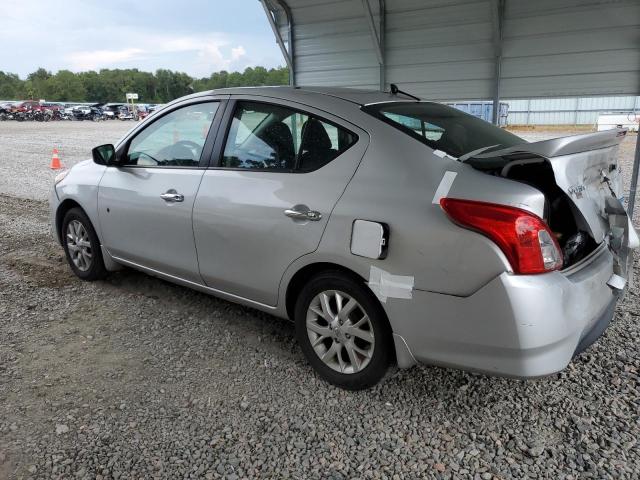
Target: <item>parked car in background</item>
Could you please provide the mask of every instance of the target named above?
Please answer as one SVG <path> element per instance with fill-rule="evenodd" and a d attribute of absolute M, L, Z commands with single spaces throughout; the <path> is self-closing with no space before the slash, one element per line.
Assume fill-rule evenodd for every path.
<path fill-rule="evenodd" d="M 56 102 L 44 102 L 39 105 L 40 109 L 52 111 L 61 110 L 59 109 L 64 109 L 64 104 Z"/>
<path fill-rule="evenodd" d="M 149 109 L 147 105 L 143 104 L 136 104 L 134 108 L 138 119 L 142 119 L 146 118 L 149 114 Z"/>
<path fill-rule="evenodd" d="M 102 106 L 101 108 L 103 113 L 105 117 L 105 119 L 111 120 L 115 119 L 116 115 L 116 112 L 112 109 L 106 106 Z"/>
<path fill-rule="evenodd" d="M 28 100 L 29 101 L 13 101 L 2 102 L 4 112 L 0 110 L 0 120 L 37 121 L 62 120 L 92 120 L 96 121 L 112 119 L 131 120 L 143 119 L 165 105 L 139 104 L 131 107 L 123 103 L 90 104 L 86 103 L 79 104 L 56 102 Z"/>
<path fill-rule="evenodd" d="M 31 111 L 39 107 L 39 102 L 32 100 L 23 101 L 12 104 L 11 108 L 13 113 L 22 112 L 26 112 Z"/>
<path fill-rule="evenodd" d="M 52 225 L 73 272 L 84 280 L 97 280 L 123 265 L 294 321 L 297 337 L 306 358 L 323 379 L 347 389 L 367 388 L 380 380 L 393 362 L 404 368 L 419 362 L 524 378 L 547 375 L 559 371 L 600 336 L 613 317 L 616 302 L 625 289 L 632 249 L 638 248 L 638 238 L 619 199 L 622 195 L 616 155 L 626 130 L 616 130 L 531 143 L 479 119 L 442 104 L 420 101 L 405 95 L 346 89 L 279 87 L 209 91 L 178 99 L 131 130 L 118 144 L 95 147 L 92 158 L 57 176 L 50 200 Z"/>
<path fill-rule="evenodd" d="M 75 117 L 76 120 L 86 120 L 90 119 L 90 116 L 92 112 L 91 107 L 86 105 L 79 105 L 73 108 L 73 113 Z"/>
<path fill-rule="evenodd" d="M 117 118 L 119 113 L 119 108 L 123 104 L 106 103 L 108 104 L 102 104 L 98 105 L 101 109 L 106 119 L 112 120 Z"/>
<path fill-rule="evenodd" d="M 14 118 L 13 117 L 12 102 L 2 102 L 4 103 L 0 103 L 0 121 L 10 120 Z"/>
<path fill-rule="evenodd" d="M 100 107 L 96 106 L 91 106 L 90 109 L 89 119 L 93 121 L 103 121 L 107 119 L 107 117 L 103 110 Z"/>
<path fill-rule="evenodd" d="M 164 107 L 164 104 L 153 104 L 148 106 L 149 113 L 153 113 Z"/>
<path fill-rule="evenodd" d="M 119 109 L 118 118 L 121 120 L 136 120 L 138 119 L 138 115 L 136 111 L 131 109 L 127 106 L 121 106 Z"/>
<path fill-rule="evenodd" d="M 70 108 L 70 110 L 75 120 L 86 120 L 97 121 L 104 120 L 105 116 L 102 110 L 96 106 L 86 105 L 77 105 Z M 66 109 L 67 113 L 69 110 Z"/>

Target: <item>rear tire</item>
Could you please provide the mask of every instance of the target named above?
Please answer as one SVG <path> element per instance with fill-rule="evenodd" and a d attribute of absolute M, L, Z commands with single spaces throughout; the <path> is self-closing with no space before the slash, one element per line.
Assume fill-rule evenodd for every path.
<path fill-rule="evenodd" d="M 296 336 L 306 358 L 322 379 L 332 384 L 348 390 L 360 390 L 372 387 L 383 379 L 393 359 L 392 333 L 385 315 L 373 293 L 361 282 L 339 271 L 326 271 L 314 277 L 304 286 L 297 299 L 295 309 Z"/>
<path fill-rule="evenodd" d="M 100 242 L 90 220 L 82 209 L 78 208 L 72 208 L 65 214 L 62 225 L 60 238 L 61 237 L 67 260 L 73 272 L 81 279 L 87 281 L 92 281 L 105 278 L 107 274 L 102 255 Z"/>

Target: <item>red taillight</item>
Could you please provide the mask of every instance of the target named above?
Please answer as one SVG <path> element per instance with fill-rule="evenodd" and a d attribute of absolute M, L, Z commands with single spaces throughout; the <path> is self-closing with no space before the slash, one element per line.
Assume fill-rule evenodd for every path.
<path fill-rule="evenodd" d="M 527 211 L 513 207 L 483 202 L 450 198 L 444 198 L 439 202 L 452 221 L 465 228 L 477 231 L 490 239 L 499 246 L 509 261 L 515 273 L 520 274 L 532 274 L 543 273 L 559 269 L 562 265 L 562 256 L 558 243 L 546 223 L 539 217 Z"/>

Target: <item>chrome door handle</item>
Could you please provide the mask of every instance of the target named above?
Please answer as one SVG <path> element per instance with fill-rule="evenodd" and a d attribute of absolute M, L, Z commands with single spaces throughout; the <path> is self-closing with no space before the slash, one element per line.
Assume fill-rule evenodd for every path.
<path fill-rule="evenodd" d="M 284 210 L 284 214 L 288 217 L 299 220 L 303 220 L 318 221 L 322 219 L 322 214 L 319 212 L 311 210 L 305 210 L 294 207 L 293 208 Z"/>
<path fill-rule="evenodd" d="M 174 190 L 172 189 L 160 195 L 160 198 L 166 201 L 167 202 L 183 202 L 184 200 L 184 195 L 178 193 Z"/>

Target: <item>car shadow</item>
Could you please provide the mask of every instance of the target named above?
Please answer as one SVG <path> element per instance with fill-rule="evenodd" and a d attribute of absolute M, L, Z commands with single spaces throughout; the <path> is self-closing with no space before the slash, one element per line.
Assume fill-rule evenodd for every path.
<path fill-rule="evenodd" d="M 233 335 L 243 338 L 249 351 L 258 347 L 270 355 L 277 357 L 279 361 L 292 362 L 299 368 L 305 369 L 310 377 L 317 377 L 305 360 L 297 345 L 293 322 L 251 308 L 240 305 L 130 269 L 125 269 L 111 274 L 102 284 L 118 293 L 149 298 L 165 303 L 179 313 L 183 310 L 193 316 L 194 311 L 206 315 L 208 310 L 217 314 L 211 316 L 212 333 L 218 335 L 220 327 L 230 330 Z M 454 401 L 462 395 L 472 395 L 477 398 L 477 407 L 482 408 L 484 398 L 488 403 L 496 400 L 491 392 L 499 387 L 502 396 L 520 396 L 526 394 L 531 385 L 538 383 L 554 383 L 559 375 L 555 375 L 537 380 L 522 380 L 497 377 L 435 366 L 418 365 L 407 369 L 393 368 L 382 383 L 367 392 L 355 392 L 354 395 L 386 395 L 397 396 L 401 390 L 402 396 L 428 398 L 441 402 Z M 321 388 L 337 388 L 320 381 Z M 185 313 L 184 325 L 188 327 L 189 317 Z M 313 384 L 318 384 L 318 377 Z"/>

